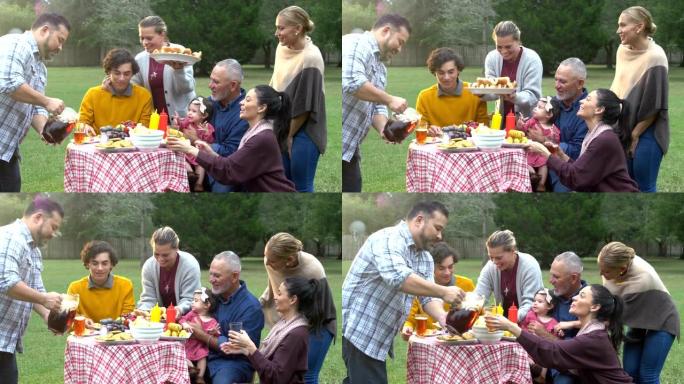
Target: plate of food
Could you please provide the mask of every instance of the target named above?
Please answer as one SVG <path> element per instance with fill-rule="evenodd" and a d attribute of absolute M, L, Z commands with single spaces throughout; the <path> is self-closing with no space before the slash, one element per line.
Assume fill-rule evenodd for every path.
<path fill-rule="evenodd" d="M 162 47 L 161 50 L 155 50 L 149 55 L 154 59 L 159 62 L 170 61 L 177 62 L 181 62 L 189 64 L 193 64 L 201 60 L 202 51 L 194 52 L 189 48 L 182 47 L 178 46 L 179 47 Z"/>
<path fill-rule="evenodd" d="M 425 140 L 424 144 L 436 144 L 441 143 L 441 138 L 439 137 L 428 136 Z M 413 139 L 412 142 L 412 143 L 417 144 L 417 139 Z"/>
<path fill-rule="evenodd" d="M 467 345 L 478 344 L 478 340 L 474 336 L 467 333 L 462 334 L 464 335 L 443 334 L 436 337 L 438 343 L 446 344 L 463 345 Z"/>
<path fill-rule="evenodd" d="M 97 336 L 94 340 L 98 343 L 106 345 L 110 345 L 133 344 L 137 342 L 130 333 L 126 332 L 116 331 L 112 331 L 105 335 Z"/>
<path fill-rule="evenodd" d="M 503 148 L 516 148 L 525 149 L 529 147 L 531 145 L 528 143 L 510 143 L 504 142 L 502 145 Z"/>
<path fill-rule="evenodd" d="M 129 140 L 111 139 L 105 143 L 100 143 L 95 145 L 95 148 L 99 151 L 108 153 L 127 152 L 136 151 L 137 149 Z"/>
<path fill-rule="evenodd" d="M 98 136 L 87 136 L 81 144 L 92 144 L 99 143 L 100 141 L 100 137 Z M 76 144 L 77 144 L 73 138 L 72 137 L 71 143 Z"/>
<path fill-rule="evenodd" d="M 466 140 L 459 138 L 452 139 L 447 143 L 441 143 L 436 146 L 440 150 L 448 152 L 474 152 L 480 149 L 473 144 L 470 140 Z"/>
<path fill-rule="evenodd" d="M 72 330 L 69 334 L 76 337 L 83 337 L 96 336 L 100 334 L 97 330 L 95 330 L 85 329 L 84 334 L 80 336 L 77 336 Z"/>
<path fill-rule="evenodd" d="M 502 95 L 511 94 L 516 91 L 517 84 L 516 80 L 511 82 L 509 77 L 500 77 L 494 78 L 478 77 L 475 82 L 467 84 L 466 88 L 472 93 L 477 95 L 490 94 L 495 94 Z"/>
<path fill-rule="evenodd" d="M 517 338 L 509 331 L 504 331 L 503 335 L 501 339 L 502 340 L 509 341 L 513 341 L 513 342 L 517 341 Z"/>
<path fill-rule="evenodd" d="M 177 341 L 183 343 L 184 343 L 190 338 L 190 334 L 186 335 L 188 336 L 182 336 L 184 337 L 178 336 L 166 336 L 162 335 L 160 338 L 160 340 L 169 341 Z"/>

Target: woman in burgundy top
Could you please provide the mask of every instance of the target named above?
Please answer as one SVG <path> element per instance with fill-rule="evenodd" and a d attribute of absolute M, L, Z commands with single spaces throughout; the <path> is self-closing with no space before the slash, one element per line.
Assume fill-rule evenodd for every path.
<path fill-rule="evenodd" d="M 222 344 L 220 349 L 227 354 L 240 353 L 246 355 L 259 376 L 261 384 L 295 384 L 304 383 L 304 375 L 308 369 L 307 362 L 309 331 L 320 332 L 323 328 L 323 323 L 325 316 L 324 303 L 320 299 L 323 287 L 319 279 L 308 279 L 300 277 L 290 277 L 285 279 L 274 293 L 275 307 L 281 318 L 271 329 L 268 335 L 262 342 L 258 349 L 245 331 L 238 332 L 230 331 L 229 336 L 230 341 Z"/>
<path fill-rule="evenodd" d="M 574 191 L 595 192 L 638 192 L 637 184 L 628 175 L 626 158 L 618 134 L 611 128 L 620 120 L 623 101 L 608 89 L 598 89 L 588 94 L 586 98 L 580 101 L 580 107 L 576 115 L 586 121 L 588 132 L 583 141 L 579 157 L 575 161 L 563 152 L 561 148 L 548 142 L 543 144 L 536 142 L 530 144 L 529 150 L 538 153 L 547 158 L 547 167 L 557 173 L 562 183 Z M 553 157 L 547 146 L 555 152 Z"/>
<path fill-rule="evenodd" d="M 601 285 L 596 284 L 584 287 L 574 298 L 569 312 L 578 317 L 581 327 L 576 337 L 564 340 L 548 340 L 521 329 L 518 325 L 501 316 L 486 315 L 487 328 L 507 330 L 514 334 L 522 347 L 529 353 L 533 360 L 544 367 L 574 371 L 579 377 L 581 383 L 589 384 L 593 383 L 602 384 L 633 383 L 632 379 L 621 367 L 617 352 L 623 338 L 623 325 L 622 320 L 623 302 L 620 297 L 612 295 L 608 289 Z"/>
<path fill-rule="evenodd" d="M 248 122 L 249 127 L 242 138 L 237 151 L 226 157 L 221 157 L 205 142 L 197 140 L 194 147 L 187 141 L 168 137 L 168 147 L 173 150 L 193 155 L 208 174 L 221 183 L 229 185 L 240 185 L 245 192 L 295 192 L 294 184 L 286 178 L 282 161 L 282 154 L 289 130 L 290 116 L 290 100 L 286 93 L 276 91 L 268 85 L 260 85 L 248 91 L 245 97 L 240 103 L 240 118 Z"/>

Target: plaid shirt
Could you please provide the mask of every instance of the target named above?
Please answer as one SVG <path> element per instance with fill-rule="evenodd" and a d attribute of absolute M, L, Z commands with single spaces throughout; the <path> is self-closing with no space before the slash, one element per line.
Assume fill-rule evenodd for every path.
<path fill-rule="evenodd" d="M 343 118 L 342 127 L 342 142 L 343 148 L 342 159 L 349 162 L 370 129 L 373 115 L 381 114 L 388 116 L 387 106 L 381 104 L 377 104 L 359 99 L 354 95 L 366 82 L 370 82 L 375 87 L 384 90 L 386 85 L 387 70 L 380 58 L 380 52 L 378 43 L 373 34 L 368 31 L 362 34 L 349 34 L 342 37 L 342 114 Z"/>
<path fill-rule="evenodd" d="M 407 224 L 403 221 L 396 226 L 383 229 L 372 234 L 366 241 L 357 254 L 345 279 L 342 290 L 343 336 L 368 356 L 378 360 L 385 361 L 387 355 L 393 356 L 392 345 L 393 339 L 409 314 L 414 296 L 400 291 L 401 286 L 409 275 L 414 273 L 429 281 L 434 281 L 434 264 L 430 253 L 424 250 L 417 250 Z M 432 298 L 420 297 L 421 304 L 426 305 Z"/>
<path fill-rule="evenodd" d="M 47 69 L 40 57 L 37 42 L 29 30 L 23 34 L 10 34 L 0 37 L 0 160 L 9 162 L 21 142 L 27 133 L 34 115 L 39 114 L 47 116 L 47 112 L 44 108 L 16 101 L 9 95 L 16 91 L 21 85 L 26 84 L 37 92 L 44 94 L 45 87 L 47 82 Z"/>
<path fill-rule="evenodd" d="M 45 292 L 41 274 L 43 267 L 41 253 L 39 249 L 35 244 L 28 228 L 24 222 L 19 219 L 14 222 L 0 228 L 0 351 L 9 353 L 22 352 L 23 348 L 21 339 L 26 329 L 31 315 L 32 303 L 13 299 L 7 296 L 7 291 L 21 281 L 39 292 Z"/>

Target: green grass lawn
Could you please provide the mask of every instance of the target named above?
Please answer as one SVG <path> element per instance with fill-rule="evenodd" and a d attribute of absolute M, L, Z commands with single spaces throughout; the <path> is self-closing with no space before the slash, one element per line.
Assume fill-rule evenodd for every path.
<path fill-rule="evenodd" d="M 39 317 L 34 312 L 23 340 L 25 353 L 18 355 L 20 384 L 39 384 L 63 382 L 64 353 L 66 336 L 54 336 Z M 44 260 L 43 280 L 47 291 L 65 292 L 69 282 L 85 276 L 87 272 L 77 260 Z M 245 281 L 250 292 L 258 297 L 267 285 L 267 277 L 261 258 L 244 258 L 241 279 Z M 320 375 L 320 383 L 339 383 L 344 376 L 345 370 L 341 355 L 341 339 L 338 337 L 338 343 L 331 345 Z M 341 328 L 341 261 L 329 259 L 323 261 L 338 311 L 338 328 Z M 133 281 L 136 299 L 139 297 L 141 284 L 139 262 L 135 260 L 122 260 L 115 269 L 115 273 L 129 278 Z M 208 271 L 202 270 L 202 284 L 208 287 Z M 268 333 L 263 331 L 262 338 Z"/>
<path fill-rule="evenodd" d="M 684 315 L 684 280 L 680 277 L 684 276 L 684 261 L 671 259 L 667 260 L 650 258 L 649 261 L 655 268 L 674 299 L 681 315 Z M 661 375 L 661 383 L 666 384 L 681 383 L 684 376 L 684 346 L 676 341 L 670 351 Z M 387 359 L 387 364 L 389 383 L 398 384 L 406 382 L 406 366 L 407 344 L 399 335 L 394 338 L 394 347 L 395 359 Z M 456 273 L 469 277 L 476 280 L 482 265 L 479 260 L 471 259 L 460 260 L 456 267 Z M 582 277 L 590 283 L 600 283 L 601 279 L 596 265 L 595 258 L 584 258 L 585 271 Z M 548 270 L 543 271 L 544 282 L 547 287 L 551 287 L 549 280 Z M 343 260 L 343 269 L 345 276 L 351 263 Z M 684 318 L 680 316 L 681 321 Z"/>
<path fill-rule="evenodd" d="M 375 130 L 371 131 L 362 146 L 363 192 L 394 192 L 406 190 L 405 179 L 407 150 L 410 140 L 398 145 L 387 145 L 379 136 Z M 684 69 L 679 67 L 670 67 L 669 97 L 671 141 L 669 150 L 662 163 L 657 186 L 659 192 L 675 192 L 684 190 L 684 177 L 682 165 L 684 161 L 684 131 Z M 435 83 L 435 79 L 425 67 L 390 67 L 388 73 L 388 93 L 407 98 L 409 106 L 414 108 L 419 91 Z M 614 71 L 601 66 L 591 66 L 588 71 L 587 89 L 609 88 L 612 82 Z M 481 74 L 481 67 L 467 67 L 461 75 L 462 80 L 471 81 Z M 544 77 L 542 83 L 543 95 L 555 95 L 553 77 Z M 493 103 L 489 104 L 489 110 L 493 111 Z"/>
<path fill-rule="evenodd" d="M 23 159 L 21 166 L 22 176 L 22 192 L 64 191 L 64 162 L 66 142 L 59 146 L 48 146 L 43 143 L 33 129 L 27 136 L 20 147 Z M 337 192 L 341 190 L 341 172 L 340 168 L 341 146 L 341 70 L 335 66 L 329 66 L 325 72 L 325 87 L 328 128 L 328 143 L 326 152 L 319 160 L 315 181 L 315 192 Z M 87 89 L 100 83 L 103 78 L 103 70 L 98 67 L 74 67 L 70 68 L 57 67 L 48 69 L 48 86 L 46 92 L 48 96 L 64 99 L 66 105 L 78 110 L 83 96 Z M 246 90 L 256 85 L 269 83 L 272 71 L 259 66 L 245 66 L 245 79 L 243 86 Z M 196 94 L 209 97 L 208 77 L 196 78 Z"/>

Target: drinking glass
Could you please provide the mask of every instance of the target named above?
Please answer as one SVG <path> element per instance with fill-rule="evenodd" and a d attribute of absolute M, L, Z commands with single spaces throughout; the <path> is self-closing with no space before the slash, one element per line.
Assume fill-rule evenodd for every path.
<path fill-rule="evenodd" d="M 75 336 L 82 336 L 85 334 L 86 324 L 85 317 L 81 316 L 75 316 L 73 326 L 73 331 Z"/>
<path fill-rule="evenodd" d="M 416 327 L 416 332 L 418 336 L 424 336 L 426 332 L 427 328 L 427 323 L 428 317 L 424 315 L 416 315 L 415 318 L 417 326 Z"/>
<path fill-rule="evenodd" d="M 78 122 L 75 126 L 73 130 L 74 136 L 74 143 L 78 145 L 83 144 L 85 140 L 86 136 L 86 130 L 85 125 L 86 124 Z"/>
<path fill-rule="evenodd" d="M 230 331 L 241 332 L 242 328 L 242 322 L 230 322 L 229 325 L 229 329 Z"/>

